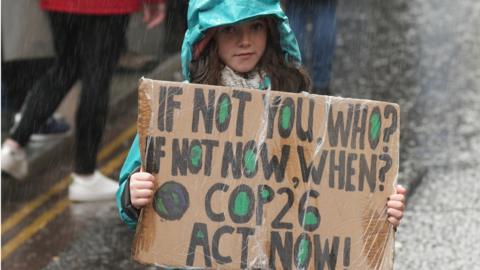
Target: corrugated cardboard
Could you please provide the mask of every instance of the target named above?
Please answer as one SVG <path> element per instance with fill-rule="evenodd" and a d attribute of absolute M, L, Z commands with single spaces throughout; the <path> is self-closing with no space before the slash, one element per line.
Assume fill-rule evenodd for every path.
<path fill-rule="evenodd" d="M 298 94 L 158 81 L 143 79 L 139 89 L 139 130 L 143 169 L 155 175 L 157 179 L 153 203 L 142 211 L 133 248 L 133 258 L 139 262 L 178 268 L 255 269 L 393 269 L 394 231 L 387 221 L 386 208 L 387 197 L 393 193 L 398 171 L 399 149 L 399 107 L 395 104 L 374 101 L 312 95 L 305 93 Z"/>

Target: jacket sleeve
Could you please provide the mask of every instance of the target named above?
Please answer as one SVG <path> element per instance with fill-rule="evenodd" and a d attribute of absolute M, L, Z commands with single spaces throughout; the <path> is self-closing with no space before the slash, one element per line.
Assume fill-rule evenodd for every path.
<path fill-rule="evenodd" d="M 116 199 L 120 217 L 122 221 L 126 223 L 130 229 L 135 230 L 138 221 L 139 210 L 135 208 L 131 205 L 129 184 L 130 176 L 134 173 L 140 171 L 141 164 L 141 160 L 139 146 L 139 138 L 138 133 L 133 142 L 123 166 L 120 172 L 119 185 L 116 195 Z"/>

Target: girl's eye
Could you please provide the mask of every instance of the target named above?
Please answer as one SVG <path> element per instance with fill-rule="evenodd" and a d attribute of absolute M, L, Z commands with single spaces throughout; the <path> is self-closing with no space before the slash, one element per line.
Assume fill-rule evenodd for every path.
<path fill-rule="evenodd" d="M 252 30 L 257 31 L 263 30 L 265 26 L 264 25 L 262 22 L 255 22 L 257 23 L 253 23 L 251 27 Z"/>
<path fill-rule="evenodd" d="M 227 27 L 223 27 L 221 31 L 224 33 L 230 34 L 235 32 L 235 28 L 231 26 L 225 26 Z"/>

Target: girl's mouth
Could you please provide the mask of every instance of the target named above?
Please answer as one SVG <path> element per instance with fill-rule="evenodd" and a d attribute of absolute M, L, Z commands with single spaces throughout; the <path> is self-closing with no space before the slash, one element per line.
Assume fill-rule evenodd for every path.
<path fill-rule="evenodd" d="M 254 53 L 252 52 L 248 52 L 250 53 L 241 53 L 233 55 L 236 57 L 246 58 L 254 55 Z"/>

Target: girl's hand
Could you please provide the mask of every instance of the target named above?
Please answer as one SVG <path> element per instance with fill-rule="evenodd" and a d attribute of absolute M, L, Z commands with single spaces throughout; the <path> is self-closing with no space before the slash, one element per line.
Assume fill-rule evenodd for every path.
<path fill-rule="evenodd" d="M 387 208 L 388 220 L 395 228 L 398 227 L 403 216 L 405 207 L 405 196 L 407 192 L 407 190 L 402 186 L 397 184 L 396 189 L 396 194 L 390 196 L 387 203 Z"/>
<path fill-rule="evenodd" d="M 154 182 L 155 178 L 152 174 L 144 172 L 138 172 L 133 174 L 130 178 L 130 199 L 132 204 L 136 209 L 140 209 L 144 207 L 152 201 L 154 190 Z"/>

